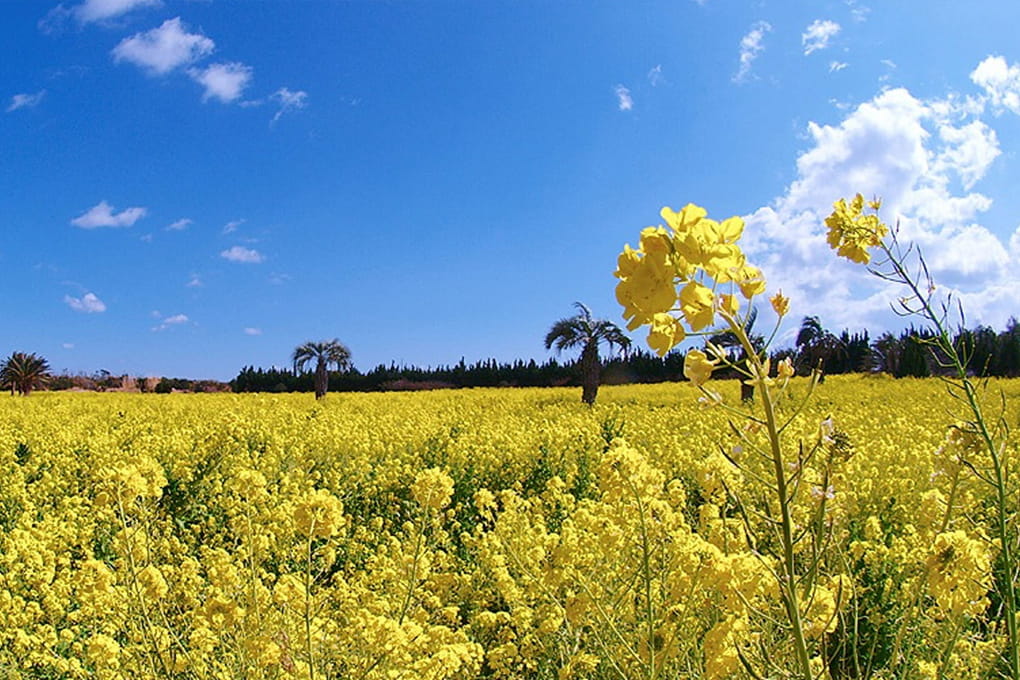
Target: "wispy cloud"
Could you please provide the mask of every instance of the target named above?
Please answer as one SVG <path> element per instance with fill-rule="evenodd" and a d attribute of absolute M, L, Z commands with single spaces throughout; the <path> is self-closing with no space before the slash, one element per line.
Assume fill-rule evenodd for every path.
<path fill-rule="evenodd" d="M 830 73 L 833 72 L 837 72 L 842 70 L 846 68 L 848 64 L 844 62 L 835 61 L 831 61 L 829 65 L 829 69 Z"/>
<path fill-rule="evenodd" d="M 189 218 L 182 218 L 172 223 L 165 228 L 169 231 L 179 231 L 187 229 L 194 222 Z"/>
<path fill-rule="evenodd" d="M 202 99 L 206 101 L 212 98 L 217 99 L 224 103 L 230 103 L 240 98 L 244 90 L 252 79 L 253 71 L 251 67 L 239 62 L 229 62 L 227 63 L 217 63 L 201 69 L 193 68 L 188 70 L 188 74 L 205 89 Z"/>
<path fill-rule="evenodd" d="M 63 301 L 74 311 L 84 313 L 101 313 L 106 311 L 107 307 L 96 295 L 90 292 L 86 292 L 80 299 L 66 294 Z"/>
<path fill-rule="evenodd" d="M 307 107 L 307 92 L 299 90 L 294 92 L 283 86 L 271 95 L 270 99 L 278 104 L 278 109 L 271 122 L 275 124 L 282 115 L 291 111 Z"/>
<path fill-rule="evenodd" d="M 68 19 L 73 19 L 82 25 L 97 22 L 106 22 L 140 7 L 156 7 L 162 4 L 160 0 L 86 0 L 70 7 L 61 4 L 50 10 L 44 18 L 39 21 L 39 28 L 48 33 L 60 30 Z"/>
<path fill-rule="evenodd" d="M 810 24 L 802 35 L 802 44 L 804 48 L 804 54 L 809 55 L 814 52 L 828 47 L 829 41 L 840 32 L 841 26 L 836 22 L 829 20 L 815 20 Z"/>
<path fill-rule="evenodd" d="M 184 314 L 176 314 L 163 318 L 159 324 L 151 329 L 154 332 L 161 332 L 175 326 L 181 325 L 189 322 L 190 320 L 188 316 Z M 159 313 L 155 311 L 154 316 L 158 317 Z"/>
<path fill-rule="evenodd" d="M 664 78 L 662 74 L 662 68 L 661 64 L 650 69 L 647 75 L 648 81 L 653 88 L 664 82 Z"/>
<path fill-rule="evenodd" d="M 265 257 L 256 250 L 237 245 L 220 253 L 221 257 L 229 261 L 238 263 L 255 264 L 263 262 Z"/>
<path fill-rule="evenodd" d="M 38 105 L 42 101 L 47 91 L 44 89 L 34 94 L 22 93 L 13 95 L 10 103 L 6 110 L 7 114 L 8 113 L 25 108 L 32 108 Z"/>
<path fill-rule="evenodd" d="M 759 21 L 753 25 L 748 33 L 742 37 L 740 42 L 739 67 L 732 80 L 737 83 L 745 82 L 750 74 L 753 63 L 764 49 L 764 36 L 772 30 L 772 25 L 765 21 Z"/>
<path fill-rule="evenodd" d="M 849 9 L 852 17 L 855 21 L 860 22 L 866 21 L 868 15 L 871 11 L 869 7 L 861 5 L 855 0 L 846 0 L 846 4 Z"/>
<path fill-rule="evenodd" d="M 246 219 L 243 218 L 239 219 L 230 221 L 223 226 L 222 234 L 229 234 L 235 232 L 241 225 L 245 223 Z"/>
<path fill-rule="evenodd" d="M 198 274 L 192 274 L 189 279 L 185 286 L 190 288 L 199 287 L 203 286 L 204 284 L 201 278 Z"/>
<path fill-rule="evenodd" d="M 618 110 L 623 111 L 629 111 L 633 109 L 633 100 L 630 93 L 630 90 L 622 84 L 617 84 L 614 88 L 614 92 L 617 98 Z"/>
<path fill-rule="evenodd" d="M 258 336 L 262 335 L 262 329 L 254 327 L 247 327 L 243 329 L 243 334 L 250 336 Z"/>
<path fill-rule="evenodd" d="M 212 53 L 215 48 L 214 41 L 200 33 L 191 33 L 178 17 L 166 21 L 159 27 L 124 39 L 111 51 L 116 62 L 127 61 L 147 71 L 152 75 L 164 75 L 178 68 L 194 62 Z"/>
<path fill-rule="evenodd" d="M 80 228 L 89 229 L 104 227 L 130 227 L 147 214 L 147 209 L 143 207 L 133 207 L 125 209 L 118 213 L 104 200 L 81 215 L 71 220 L 71 224 Z"/>

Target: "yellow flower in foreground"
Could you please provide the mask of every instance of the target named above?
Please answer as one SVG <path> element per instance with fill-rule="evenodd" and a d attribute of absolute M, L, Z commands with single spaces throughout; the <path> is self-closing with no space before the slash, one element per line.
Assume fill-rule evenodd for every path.
<path fill-rule="evenodd" d="M 779 317 L 783 317 L 789 312 L 789 298 L 782 295 L 782 291 L 781 290 L 769 299 L 773 309 Z"/>
<path fill-rule="evenodd" d="M 685 234 L 695 225 L 707 215 L 707 211 L 699 206 L 689 203 L 677 213 L 667 206 L 661 209 L 660 214 L 669 226 L 678 234 Z"/>
<path fill-rule="evenodd" d="M 614 274 L 620 281 L 616 288 L 617 301 L 624 307 L 623 317 L 628 320 L 628 330 L 633 330 L 642 325 L 650 322 L 652 316 L 657 313 L 669 311 L 676 301 L 676 292 L 674 284 L 675 271 L 671 265 L 666 252 L 657 248 L 661 244 L 659 238 L 651 235 L 646 238 L 643 234 L 641 244 L 653 247 L 653 251 L 633 250 L 627 245 L 619 257 L 617 270 Z"/>
<path fill-rule="evenodd" d="M 712 324 L 714 319 L 713 294 L 711 289 L 695 281 L 691 281 L 681 289 L 679 298 L 681 311 L 692 330 L 696 332 Z"/>
<path fill-rule="evenodd" d="M 717 362 L 710 361 L 705 353 L 700 350 L 690 350 L 685 357 L 684 366 L 684 375 L 693 383 L 699 387 L 709 380 Z"/>
<path fill-rule="evenodd" d="M 870 260 L 869 248 L 880 246 L 881 241 L 889 232 L 887 225 L 881 222 L 876 214 L 863 214 L 865 200 L 858 192 L 849 204 L 843 199 L 835 201 L 833 213 L 824 220 L 828 228 L 827 241 L 830 247 L 840 256 L 861 264 L 868 264 Z M 873 201 L 868 204 L 873 210 L 877 210 L 878 201 Z"/>
<path fill-rule="evenodd" d="M 720 295 L 720 308 L 725 312 L 731 316 L 735 316 L 739 310 L 740 302 L 736 295 L 729 294 Z"/>
<path fill-rule="evenodd" d="M 766 287 L 766 282 L 760 269 L 753 266 L 746 265 L 734 271 L 731 275 L 732 279 L 737 282 L 740 289 L 745 298 L 749 299 L 756 295 L 764 294 Z"/>
<path fill-rule="evenodd" d="M 665 356 L 671 349 L 684 340 L 686 334 L 682 325 L 675 317 L 666 313 L 658 313 L 653 316 L 651 327 L 648 338 L 648 345 L 660 356 Z"/>

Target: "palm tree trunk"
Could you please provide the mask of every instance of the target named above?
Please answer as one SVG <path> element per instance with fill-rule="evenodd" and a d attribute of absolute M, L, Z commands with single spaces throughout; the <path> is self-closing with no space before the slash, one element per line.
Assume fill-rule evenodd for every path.
<path fill-rule="evenodd" d="M 315 398 L 320 399 L 324 397 L 328 388 L 328 374 L 326 362 L 320 359 L 317 364 L 314 387 L 315 389 Z"/>
<path fill-rule="evenodd" d="M 588 343 L 583 350 L 580 361 L 581 365 L 582 379 L 582 402 L 592 406 L 595 402 L 599 386 L 600 378 L 600 363 L 598 355 L 597 343 Z"/>

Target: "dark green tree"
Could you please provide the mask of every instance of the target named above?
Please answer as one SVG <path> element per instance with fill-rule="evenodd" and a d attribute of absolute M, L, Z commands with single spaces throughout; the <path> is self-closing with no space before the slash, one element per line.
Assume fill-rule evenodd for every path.
<path fill-rule="evenodd" d="M 27 396 L 34 390 L 44 386 L 48 381 L 50 368 L 47 361 L 42 357 L 33 353 L 13 352 L 4 362 L 0 369 L 0 385 L 11 390 L 12 396 L 16 393 Z"/>

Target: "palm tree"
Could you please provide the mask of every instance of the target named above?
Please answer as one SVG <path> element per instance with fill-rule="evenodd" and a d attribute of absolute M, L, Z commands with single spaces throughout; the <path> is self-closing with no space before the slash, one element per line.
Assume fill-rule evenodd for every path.
<path fill-rule="evenodd" d="M 828 361 L 842 358 L 845 354 L 845 347 L 838 337 L 824 328 L 817 316 L 808 316 L 803 319 L 802 324 L 795 341 L 801 365 L 806 367 L 808 371 L 818 367 L 824 367 Z M 819 382 L 824 381 L 825 375 L 823 372 L 819 378 Z"/>
<path fill-rule="evenodd" d="M 316 342 L 309 341 L 297 347 L 293 354 L 293 358 L 295 374 L 302 372 L 307 364 L 312 361 L 316 362 L 314 387 L 316 399 L 320 399 L 326 394 L 328 387 L 328 367 L 334 364 L 338 370 L 348 370 L 351 366 L 351 351 L 336 339 L 326 341 Z"/>
<path fill-rule="evenodd" d="M 582 376 L 582 401 L 590 405 L 595 403 L 600 380 L 601 364 L 598 352 L 598 345 L 603 342 L 609 345 L 611 352 L 615 345 L 625 352 L 630 348 L 631 340 L 612 322 L 607 320 L 593 319 L 590 309 L 580 302 L 574 302 L 579 311 L 576 316 L 557 320 L 545 337 L 545 346 L 547 350 L 555 347 L 556 352 L 582 346 L 580 361 Z"/>
<path fill-rule="evenodd" d="M 4 362 L 0 370 L 0 385 L 10 388 L 12 396 L 17 393 L 27 396 L 35 389 L 44 386 L 49 379 L 49 364 L 44 358 L 33 353 L 14 352 Z"/>

